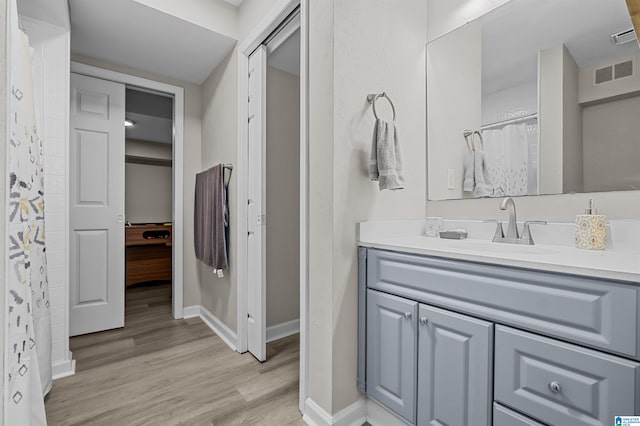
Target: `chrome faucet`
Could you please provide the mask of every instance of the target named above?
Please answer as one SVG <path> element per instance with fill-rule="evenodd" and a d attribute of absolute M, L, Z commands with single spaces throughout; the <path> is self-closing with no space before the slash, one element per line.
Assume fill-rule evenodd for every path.
<path fill-rule="evenodd" d="M 517 226 L 516 208 L 514 200 L 510 197 L 505 197 L 502 201 L 500 205 L 500 210 L 505 210 L 509 209 L 509 220 L 506 234 L 505 238 L 510 239 L 516 239 L 520 238 Z"/>
<path fill-rule="evenodd" d="M 501 221 L 489 221 L 492 222 L 497 222 L 496 230 L 492 241 L 495 242 L 528 245 L 535 245 L 530 230 L 530 225 L 535 224 L 541 224 L 546 225 L 547 221 L 528 221 L 524 223 L 522 235 L 521 236 L 518 230 L 517 223 L 516 208 L 514 200 L 510 197 L 505 197 L 500 204 L 500 210 L 509 210 L 509 223 L 508 221 L 506 236 L 504 232 Z"/>

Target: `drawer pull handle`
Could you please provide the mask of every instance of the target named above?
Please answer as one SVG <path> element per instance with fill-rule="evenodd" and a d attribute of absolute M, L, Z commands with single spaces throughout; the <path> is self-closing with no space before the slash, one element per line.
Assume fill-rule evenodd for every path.
<path fill-rule="evenodd" d="M 404 313 L 404 317 L 407 319 L 411 319 L 412 315 L 412 312 L 408 311 Z"/>
<path fill-rule="evenodd" d="M 553 381 L 549 383 L 549 389 L 554 393 L 558 393 L 561 391 L 561 387 L 560 383 L 556 381 Z"/>
<path fill-rule="evenodd" d="M 420 324 L 423 325 L 427 325 L 429 321 L 427 317 L 421 317 L 420 320 Z"/>

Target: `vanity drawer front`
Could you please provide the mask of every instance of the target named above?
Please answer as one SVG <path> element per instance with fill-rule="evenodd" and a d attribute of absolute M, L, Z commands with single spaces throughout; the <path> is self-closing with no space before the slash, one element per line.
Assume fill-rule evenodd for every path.
<path fill-rule="evenodd" d="M 543 424 L 536 421 L 525 416 L 500 405 L 501 404 L 493 403 L 493 426 L 544 426 Z"/>
<path fill-rule="evenodd" d="M 495 376 L 494 399 L 547 424 L 568 426 L 579 425 L 609 425 L 616 415 L 640 415 L 640 367 L 639 363 L 502 326 L 497 326 L 495 336 Z"/>
<path fill-rule="evenodd" d="M 640 302 L 640 287 L 620 282 L 537 271 L 425 256 L 404 254 L 369 248 L 367 258 L 367 287 L 403 296 L 429 304 L 446 308 L 533 331 L 616 353 L 640 360 L 639 343 L 638 306 Z"/>

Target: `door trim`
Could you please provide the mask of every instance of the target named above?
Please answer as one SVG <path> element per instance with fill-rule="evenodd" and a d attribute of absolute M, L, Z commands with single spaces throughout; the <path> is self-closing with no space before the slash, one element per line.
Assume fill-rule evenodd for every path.
<path fill-rule="evenodd" d="M 305 410 L 305 401 L 308 395 L 308 192 L 308 36 L 308 0 L 279 0 L 269 12 L 239 45 L 238 50 L 238 140 L 237 144 L 238 172 L 238 192 L 235 219 L 238 226 L 238 237 L 236 242 L 237 280 L 237 335 L 238 352 L 246 352 L 248 344 L 247 319 L 248 310 L 247 303 L 248 286 L 247 277 L 248 268 L 247 255 L 247 225 L 248 151 L 246 142 L 248 137 L 247 119 L 248 115 L 248 84 L 249 56 L 299 5 L 301 10 L 301 38 L 300 103 L 301 107 L 300 116 L 300 364 L 299 409 L 303 414 Z"/>
<path fill-rule="evenodd" d="M 175 320 L 183 318 L 184 303 L 183 284 L 183 238 L 184 232 L 183 203 L 184 164 L 183 155 L 184 133 L 184 89 L 181 87 L 93 66 L 71 61 L 71 72 L 124 84 L 167 94 L 174 96 L 174 132 L 173 155 L 173 232 L 172 245 L 173 249 L 172 270 L 172 315 Z"/>

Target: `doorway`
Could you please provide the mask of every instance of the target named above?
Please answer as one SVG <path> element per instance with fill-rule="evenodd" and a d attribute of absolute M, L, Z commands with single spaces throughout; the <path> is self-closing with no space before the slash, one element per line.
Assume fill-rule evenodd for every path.
<path fill-rule="evenodd" d="M 249 56 L 249 108 L 247 140 L 248 148 L 248 165 L 247 174 L 248 192 L 247 275 L 248 279 L 247 328 L 248 334 L 247 349 L 260 361 L 266 361 L 266 341 L 299 332 L 300 294 L 300 163 L 300 11 L 296 8 Z"/>
<path fill-rule="evenodd" d="M 127 87 L 125 107 L 125 327 L 131 321 L 135 321 L 134 316 L 160 315 L 159 319 L 171 319 L 172 241 L 173 215 L 172 208 L 173 190 L 172 186 L 173 130 L 173 97 L 132 87 Z"/>
<path fill-rule="evenodd" d="M 148 143 L 160 145 L 159 141 L 155 142 L 141 143 L 137 132 L 129 132 L 128 137 L 135 142 L 128 147 L 126 156 L 123 134 L 120 143 L 122 147 L 122 169 L 128 168 L 130 177 L 138 178 L 128 183 L 128 192 L 149 199 L 156 204 L 155 212 L 144 213 L 136 209 L 136 202 L 132 205 L 128 202 L 126 219 L 125 214 L 124 202 L 120 211 L 107 218 L 111 222 L 116 223 L 117 235 L 121 235 L 121 240 L 113 245 L 113 250 L 120 253 L 111 256 L 124 260 L 125 247 L 124 234 L 125 222 L 132 223 L 142 221 L 146 225 L 151 224 L 159 229 L 142 230 L 140 237 L 150 244 L 161 248 L 162 256 L 152 256 L 152 261 L 157 263 L 148 269 L 158 270 L 158 257 L 162 257 L 161 262 L 165 267 L 164 276 L 149 278 L 153 280 L 171 278 L 171 314 L 175 319 L 183 317 L 182 246 L 182 206 L 183 202 L 182 191 L 173 189 L 183 187 L 182 164 L 184 94 L 182 88 L 154 81 L 78 63 L 72 63 L 71 68 L 72 72 L 80 77 L 123 87 L 123 98 L 127 91 L 131 100 L 139 99 L 126 112 L 128 118 L 135 123 L 132 129 L 139 124 L 138 131 L 142 130 L 145 120 L 150 121 L 154 130 L 163 127 L 167 128 L 163 141 L 174 143 L 159 148 Z M 111 275 L 116 275 L 113 291 L 109 292 L 109 302 L 113 300 L 117 303 L 116 316 L 119 323 L 106 327 L 95 321 L 92 325 L 93 330 L 74 330 L 74 318 L 74 303 L 78 302 L 83 276 L 77 272 L 81 263 L 78 258 L 88 245 L 79 250 L 77 246 L 74 252 L 74 238 L 78 238 L 74 233 L 73 201 L 73 194 L 78 194 L 77 186 L 74 188 L 72 180 L 71 251 L 71 267 L 72 275 L 70 293 L 70 334 L 74 335 L 124 326 L 124 298 L 126 278 L 124 265 L 111 270 Z M 157 195 L 149 191 L 141 193 L 140 187 L 147 181 L 162 181 L 165 188 L 169 186 L 170 195 L 167 199 L 165 190 L 161 201 Z M 147 111 L 150 118 L 143 118 L 136 103 L 143 104 L 146 98 L 157 111 Z M 94 295 L 85 291 L 86 306 L 89 310 L 100 306 L 100 301 Z M 155 168 L 155 177 L 142 177 L 141 169 Z M 135 278 L 128 284 L 135 285 L 147 281 L 144 277 Z M 74 177 L 74 159 L 80 159 L 72 150 L 71 176 Z M 125 198 L 125 187 L 124 182 L 118 187 L 123 201 Z M 123 102 L 121 126 L 124 134 L 125 108 Z M 146 135 L 144 139 L 157 139 L 161 137 Z M 169 211 L 169 219 L 173 218 L 172 226 L 167 226 L 172 220 L 166 220 Z M 89 237 L 100 234 L 88 232 Z M 100 93 L 90 90 L 86 93 Z M 171 271 L 167 277 L 167 268 Z M 167 244 L 169 235 L 171 243 Z"/>
<path fill-rule="evenodd" d="M 300 340 L 299 393 L 299 409 L 304 413 L 308 390 L 308 327 L 307 323 L 308 309 L 308 132 L 308 0 L 282 0 L 269 12 L 238 47 L 239 56 L 238 67 L 239 91 L 238 132 L 238 191 L 236 211 L 236 220 L 239 236 L 248 235 L 252 219 L 258 219 L 258 215 L 252 215 L 252 210 L 248 202 L 250 179 L 249 132 L 248 119 L 252 112 L 250 102 L 245 102 L 249 97 L 250 87 L 249 74 L 255 70 L 250 61 L 250 56 L 257 51 L 263 51 L 260 73 L 265 93 L 260 103 L 262 111 L 266 110 L 266 67 L 268 60 L 265 49 L 257 49 L 299 9 L 300 17 L 300 85 L 298 114 L 300 127 L 299 148 L 299 256 L 299 336 Z M 248 351 L 249 330 L 250 279 L 249 274 L 256 271 L 256 262 L 250 267 L 248 238 L 241 237 L 237 239 L 236 250 L 238 285 L 237 332 L 237 349 L 240 353 Z M 266 306 L 266 298 L 262 291 L 266 269 L 262 273 L 262 265 L 266 264 L 260 259 L 260 271 L 259 278 L 261 299 Z M 260 332 L 261 343 L 266 340 L 266 314 Z M 266 125 L 263 132 L 266 140 Z"/>

